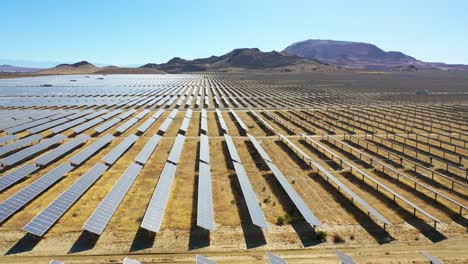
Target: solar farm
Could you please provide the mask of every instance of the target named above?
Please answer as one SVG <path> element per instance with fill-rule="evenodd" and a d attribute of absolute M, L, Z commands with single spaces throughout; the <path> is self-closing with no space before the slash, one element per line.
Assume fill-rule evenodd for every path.
<path fill-rule="evenodd" d="M 468 263 L 468 145 L 468 93 L 450 89 L 431 95 L 419 95 L 415 92 L 362 90 L 346 92 L 346 83 L 325 78 L 318 81 L 280 80 L 281 76 L 268 77 L 218 74 L 143 75 L 98 75 L 48 76 L 0 80 L 0 243 L 0 263 L 163 263 Z"/>

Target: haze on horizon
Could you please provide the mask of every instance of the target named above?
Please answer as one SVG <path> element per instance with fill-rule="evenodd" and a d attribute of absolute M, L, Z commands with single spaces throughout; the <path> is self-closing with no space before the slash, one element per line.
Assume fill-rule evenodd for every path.
<path fill-rule="evenodd" d="M 194 5 L 192 1 L 162 2 L 145 0 L 129 1 L 44 1 L 21 0 L 3 2 L 0 15 L 6 23 L 2 28 L 2 35 L 0 59 L 23 64 L 18 66 L 38 66 L 26 64 L 35 61 L 49 64 L 87 60 L 94 63 L 123 66 L 130 65 L 135 66 L 150 62 L 161 63 L 175 57 L 190 59 L 224 54 L 236 48 L 255 47 L 264 51 L 281 50 L 295 42 L 307 39 L 331 39 L 372 43 L 387 51 L 396 50 L 425 61 L 459 64 L 468 64 L 468 28 L 468 17 L 465 13 L 468 8 L 468 1 L 405 1 L 399 0 L 385 3 L 372 1 L 292 1 L 275 3 L 271 1 L 199 1 Z"/>

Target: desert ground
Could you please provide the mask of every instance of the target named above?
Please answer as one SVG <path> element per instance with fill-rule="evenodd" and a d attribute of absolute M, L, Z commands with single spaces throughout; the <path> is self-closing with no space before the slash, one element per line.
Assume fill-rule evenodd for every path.
<path fill-rule="evenodd" d="M 348 73 L 271 74 L 95 75 L 68 75 L 4 79 L 0 81 L 0 164 L 0 182 L 26 164 L 36 165 L 38 170 L 0 189 L 0 212 L 10 198 L 62 164 L 70 164 L 70 159 L 106 135 L 114 135 L 114 139 L 17 210 L 0 223 L 0 263 L 48 263 L 53 259 L 68 263 L 120 263 L 126 256 L 144 263 L 194 263 L 196 253 L 220 263 L 268 263 L 266 252 L 271 252 L 291 263 L 340 263 L 333 249 L 339 249 L 359 263 L 429 263 L 420 251 L 428 252 L 447 263 L 468 263 L 468 191 L 468 75 L 460 72 L 346 72 Z M 43 235 L 37 236 L 22 229 L 87 172 L 131 135 L 138 135 L 137 139 L 59 218 Z M 138 174 L 100 235 L 83 229 L 84 224 L 155 134 L 162 138 Z M 158 233 L 141 226 L 165 166 L 179 134 L 185 138 Z M 208 230 L 197 225 L 200 171 L 200 134 L 208 135 L 214 230 Z M 254 224 L 224 134 L 231 136 L 268 228 L 264 229 Z M 247 135 L 255 137 L 301 199 L 322 225 L 314 226 L 307 222 Z M 6 158 L 46 140 L 60 133 L 67 139 L 9 165 L 4 163 Z M 37 160 L 81 135 L 91 136 L 87 142 L 65 153 L 49 164 L 38 166 Z M 87 115 L 97 114 L 59 132 L 53 129 L 79 118 L 74 118 L 37 131 L 33 128 L 87 110 Z M 96 128 L 132 109 L 137 111 L 98 133 Z M 5 147 L 37 133 L 43 138 L 3 151 Z M 121 133 L 118 128 L 147 109 L 149 113 L 139 118 Z M 182 131 L 181 126 L 188 111 L 192 111 L 187 131 Z M 360 199 L 392 224 L 386 224 L 364 205 Z M 208 131 L 201 131 L 202 114 L 206 111 Z M 155 119 L 146 131 L 139 131 L 140 126 Z M 166 131 L 160 131 L 167 119 L 173 119 Z M 101 118 L 114 110 L 122 110 L 112 117 Z M 157 119 L 152 116 L 161 108 L 164 112 Z M 75 128 L 90 123 L 81 130 Z"/>

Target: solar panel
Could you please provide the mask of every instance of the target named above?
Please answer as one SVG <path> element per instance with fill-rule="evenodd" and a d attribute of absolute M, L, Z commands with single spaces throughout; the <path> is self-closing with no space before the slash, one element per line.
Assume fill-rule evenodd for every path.
<path fill-rule="evenodd" d="M 206 133 L 208 130 L 208 123 L 207 114 L 205 109 L 202 109 L 201 116 L 201 124 L 200 126 L 201 130 L 205 131 Z"/>
<path fill-rule="evenodd" d="M 267 254 L 269 261 L 270 264 L 286 264 L 287 262 L 283 259 L 275 255 L 270 252 L 267 252 Z"/>
<path fill-rule="evenodd" d="M 186 114 L 184 118 L 180 127 L 180 130 L 186 132 L 189 126 L 192 113 L 192 110 L 190 109 L 188 109 Z"/>
<path fill-rule="evenodd" d="M 35 134 L 39 132 L 41 132 L 48 129 L 59 125 L 69 121 L 67 118 L 62 118 L 60 119 L 48 122 L 44 124 L 31 128 L 27 130 L 30 134 Z"/>
<path fill-rule="evenodd" d="M 111 165 L 115 163 L 134 143 L 139 137 L 135 135 L 131 135 L 126 138 L 117 146 L 102 159 L 106 164 Z"/>
<path fill-rule="evenodd" d="M 0 191 L 4 190 L 18 181 L 29 175 L 38 169 L 40 168 L 32 164 L 27 164 L 23 166 L 1 177 L 0 178 Z"/>
<path fill-rule="evenodd" d="M 80 136 L 60 146 L 56 149 L 40 157 L 36 160 L 36 163 L 43 166 L 43 165 L 47 165 L 54 161 L 60 157 L 70 152 L 78 147 L 89 139 L 89 135 L 80 135 Z"/>
<path fill-rule="evenodd" d="M 121 113 L 123 111 L 119 109 L 117 109 L 102 116 L 100 117 L 106 120 L 115 116 Z"/>
<path fill-rule="evenodd" d="M 9 166 L 13 165 L 30 157 L 56 144 L 61 141 L 62 141 L 67 137 L 61 134 L 60 134 L 51 138 L 43 140 L 37 144 L 26 148 L 22 150 L 8 156 L 4 158 L 0 159 L 0 163 L 4 165 L 5 166 Z"/>
<path fill-rule="evenodd" d="M 229 109 L 231 113 L 234 117 L 240 126 L 244 131 L 248 131 L 248 127 L 245 124 L 233 109 Z"/>
<path fill-rule="evenodd" d="M 268 122 L 255 112 L 253 110 L 249 109 L 252 114 L 267 127 L 270 131 L 274 132 L 276 131 Z"/>
<path fill-rule="evenodd" d="M 287 194 L 296 207 L 307 222 L 312 225 L 320 227 L 321 225 L 320 221 L 316 217 L 292 186 L 287 179 L 281 172 L 276 165 L 270 162 L 266 162 L 271 171 Z"/>
<path fill-rule="evenodd" d="M 214 230 L 214 215 L 213 210 L 212 191 L 211 180 L 210 165 L 202 162 L 200 162 L 199 165 L 198 193 L 197 208 L 197 225 L 208 230 Z"/>
<path fill-rule="evenodd" d="M 337 185 L 339 189 L 349 195 L 352 199 L 354 201 L 361 205 L 367 212 L 375 217 L 380 221 L 391 226 L 394 225 L 382 215 L 365 201 L 356 194 L 328 171 L 317 162 L 307 155 L 288 139 L 282 135 L 280 135 L 280 138 L 287 142 L 290 147 L 294 148 L 298 152 L 302 153 L 303 157 L 305 157 L 309 162 L 311 167 L 315 167 L 319 171 L 326 177 Z"/>
<path fill-rule="evenodd" d="M 176 165 L 166 162 L 156 187 L 146 211 L 145 215 L 141 224 L 141 227 L 154 232 L 159 232 L 167 202 L 168 201 L 172 185 L 176 170 Z"/>
<path fill-rule="evenodd" d="M 84 118 L 79 118 L 75 120 L 73 120 L 68 122 L 53 128 L 50 130 L 55 134 L 56 134 L 66 130 L 67 129 L 73 127 L 86 121 L 88 119 Z"/>
<path fill-rule="evenodd" d="M 104 119 L 100 117 L 95 118 L 81 125 L 77 126 L 72 129 L 74 132 L 75 133 L 80 133 L 100 123 L 104 121 Z"/>
<path fill-rule="evenodd" d="M 42 136 L 35 134 L 37 135 L 33 135 L 17 140 L 16 141 L 4 146 L 0 147 L 0 156 L 2 156 L 11 152 L 17 149 L 25 146 L 33 142 L 42 138 Z"/>
<path fill-rule="evenodd" d="M 432 264 L 443 264 L 444 262 L 438 258 L 429 254 L 426 252 L 421 252 L 421 254 L 425 256 L 430 262 Z"/>
<path fill-rule="evenodd" d="M 39 236 L 41 236 L 50 229 L 55 222 L 83 195 L 108 168 L 105 164 L 98 163 L 82 176 L 47 207 L 27 224 L 22 229 L 27 232 Z"/>
<path fill-rule="evenodd" d="M 185 136 L 178 134 L 176 137 L 176 139 L 172 147 L 171 151 L 167 160 L 175 164 L 177 164 L 179 161 L 185 139 Z"/>
<path fill-rule="evenodd" d="M 138 131 L 142 133 L 146 132 L 146 130 L 157 120 L 153 118 L 150 118 L 148 119 L 141 125 L 137 128 Z"/>
<path fill-rule="evenodd" d="M 141 264 L 141 262 L 125 257 L 123 261 L 123 264 Z"/>
<path fill-rule="evenodd" d="M 233 163 L 237 176 L 242 192 L 248 208 L 251 219 L 253 224 L 265 229 L 269 228 L 262 211 L 257 201 L 256 196 L 254 192 L 244 168 L 241 164 L 237 162 L 233 162 Z"/>
<path fill-rule="evenodd" d="M 96 133 L 100 133 L 99 134 L 105 131 L 111 127 L 115 125 L 121 121 L 122 120 L 116 117 L 95 128 Z"/>
<path fill-rule="evenodd" d="M 127 111 L 119 115 L 118 118 L 122 119 L 122 120 L 130 116 L 136 112 L 137 111 L 133 109 L 128 111 Z"/>
<path fill-rule="evenodd" d="M 158 111 L 151 116 L 152 118 L 157 119 L 164 113 L 164 110 L 163 109 L 159 109 Z"/>
<path fill-rule="evenodd" d="M 336 249 L 334 249 L 335 253 L 337 254 L 340 259 L 342 263 L 343 264 L 355 264 L 355 262 L 352 258 L 341 251 Z"/>
<path fill-rule="evenodd" d="M 73 169 L 73 166 L 66 164 L 61 164 L 49 172 L 14 194 L 0 204 L 0 223 L 5 220 L 47 189 L 54 184 L 59 180 L 67 173 Z"/>
<path fill-rule="evenodd" d="M 167 118 L 166 118 L 164 122 L 161 125 L 159 129 L 159 131 L 163 132 L 165 133 L 169 127 L 173 120 L 173 119 L 169 117 Z"/>
<path fill-rule="evenodd" d="M 133 162 L 123 174 L 118 181 L 107 195 L 98 206 L 93 213 L 88 219 L 84 225 L 83 228 L 88 231 L 96 234 L 101 235 L 111 218 L 124 198 L 126 194 L 134 182 L 139 173 L 143 167 Z"/>
<path fill-rule="evenodd" d="M 102 137 L 92 144 L 72 157 L 70 159 L 71 164 L 76 165 L 80 165 L 91 156 L 97 152 L 105 146 L 111 141 L 115 138 L 111 135 L 107 135 L 103 137 Z"/>
<path fill-rule="evenodd" d="M 51 264 L 63 264 L 65 263 L 56 260 L 52 260 L 48 263 Z"/>
<path fill-rule="evenodd" d="M 169 115 L 168 117 L 174 119 L 175 119 L 177 114 L 179 110 L 175 109 L 173 109 Z"/>
<path fill-rule="evenodd" d="M 198 254 L 196 256 L 196 264 L 216 264 L 216 262 L 209 259 L 208 258 Z"/>
<path fill-rule="evenodd" d="M 216 111 L 220 125 L 222 129 L 226 132 L 228 132 L 228 129 L 221 112 L 219 109 L 216 109 Z"/>
<path fill-rule="evenodd" d="M 124 132 L 129 128 L 139 121 L 139 119 L 135 117 L 134 117 L 123 124 L 116 129 L 117 132 L 122 133 Z"/>
<path fill-rule="evenodd" d="M 162 137 L 156 134 L 148 141 L 140 152 L 135 159 L 135 161 L 141 164 L 146 164 L 146 163 L 151 155 L 152 154 L 159 143 Z"/>
<path fill-rule="evenodd" d="M 12 140 L 16 139 L 16 136 L 14 135 L 7 135 L 0 138 L 0 144 L 2 144 Z"/>
<path fill-rule="evenodd" d="M 251 142 L 254 146 L 262 158 L 266 161 L 272 162 L 271 158 L 268 155 L 260 144 L 254 137 L 248 134 L 247 135 Z"/>
<path fill-rule="evenodd" d="M 209 139 L 207 135 L 201 134 L 200 137 L 200 160 L 204 162 L 208 163 L 210 162 L 209 151 Z"/>
<path fill-rule="evenodd" d="M 140 113 L 135 116 L 135 118 L 140 119 L 141 119 L 147 115 L 147 114 L 151 112 L 151 110 L 147 109 L 144 110 L 140 112 Z"/>
<path fill-rule="evenodd" d="M 226 143 L 228 147 L 228 150 L 230 154 L 231 159 L 234 161 L 240 162 L 240 158 L 237 152 L 236 148 L 232 139 L 229 135 L 225 134 L 224 136 Z"/>

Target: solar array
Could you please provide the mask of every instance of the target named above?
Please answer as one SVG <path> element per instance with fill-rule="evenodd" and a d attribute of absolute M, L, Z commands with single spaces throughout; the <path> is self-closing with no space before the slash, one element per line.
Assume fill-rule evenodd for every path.
<path fill-rule="evenodd" d="M 0 191 L 2 191 L 19 181 L 25 177 L 31 174 L 35 171 L 39 169 L 40 168 L 32 164 L 27 164 L 25 165 L 12 171 L 1 177 L 0 178 Z"/>
<path fill-rule="evenodd" d="M 312 225 L 320 227 L 321 225 L 320 221 L 317 219 L 310 209 L 302 199 L 279 169 L 271 160 L 271 159 L 257 140 L 253 136 L 249 135 L 248 136 L 250 140 L 271 171 L 296 207 L 307 222 Z"/>
<path fill-rule="evenodd" d="M 132 146 L 139 137 L 135 135 L 131 135 L 126 138 L 117 146 L 102 159 L 103 163 L 104 161 L 107 165 L 111 165 L 114 164 L 117 160 L 119 158 Z"/>
<path fill-rule="evenodd" d="M 393 224 L 388 220 L 384 216 L 355 193 L 323 167 L 316 161 L 302 151 L 294 144 L 287 138 L 280 134 L 281 139 L 286 142 L 288 146 L 292 147 L 295 151 L 300 153 L 302 157 L 306 159 L 313 168 L 315 168 L 328 179 L 335 183 L 338 187 L 338 189 L 342 191 L 351 197 L 351 199 L 363 207 L 366 212 L 371 215 L 384 224 L 392 226 Z"/>
<path fill-rule="evenodd" d="M 432 264 L 444 264 L 444 262 L 438 258 L 429 254 L 430 253 L 425 252 L 421 252 L 421 254 L 427 258 L 430 262 Z"/>
<path fill-rule="evenodd" d="M 42 140 L 41 142 L 30 147 L 24 149 L 15 153 L 4 158 L 0 159 L 0 163 L 4 166 L 9 166 L 13 165 L 33 156 L 46 149 L 62 141 L 66 138 L 64 135 L 59 134 L 51 138 Z"/>
<path fill-rule="evenodd" d="M 70 158 L 70 162 L 75 165 L 80 165 L 91 156 L 98 152 L 98 151 L 111 142 L 114 138 L 115 137 L 111 135 L 107 135 L 99 139 L 89 146 L 72 157 Z"/>
<path fill-rule="evenodd" d="M 73 169 L 72 165 L 66 164 L 61 164 L 49 172 L 32 183 L 8 198 L 4 202 L 0 203 L 0 223 L 5 220 L 24 206 L 58 181 L 67 173 Z"/>
<path fill-rule="evenodd" d="M 284 239 L 286 248 L 293 247 L 309 235 L 304 229 L 313 228 L 310 239 L 315 239 L 316 230 L 340 234 L 353 228 L 358 242 L 380 231 L 370 227 L 365 221 L 377 221 L 384 224 L 382 233 L 395 238 L 395 243 L 405 243 L 420 234 L 432 239 L 438 224 L 437 236 L 458 237 L 464 230 L 468 185 L 468 127 L 466 103 L 430 103 L 431 95 L 424 98 L 394 93 L 352 93 L 341 85 L 333 86 L 330 80 L 314 79 L 313 84 L 298 85 L 299 81 L 257 81 L 263 77 L 241 78 L 220 74 L 165 75 L 54 76 L 0 81 L 0 222 L 3 232 L 14 231 L 16 218 L 24 225 L 23 230 L 40 237 L 53 227 L 55 232 L 50 232 L 51 241 L 59 241 L 63 225 L 52 226 L 67 212 L 89 211 L 90 215 L 77 214 L 75 221 L 66 220 L 66 232 L 102 235 L 95 248 L 108 245 L 109 238 L 119 236 L 120 229 L 110 230 L 114 224 L 135 230 L 139 227 L 158 234 L 154 246 L 158 252 L 171 247 L 180 249 L 179 233 L 190 232 L 188 247 L 206 246 L 208 250 L 239 248 L 239 241 L 245 241 L 247 249 L 262 238 L 260 232 L 268 232 L 267 239 L 271 250 Z M 268 252 L 266 257 L 255 256 L 256 261 L 268 259 L 270 263 L 287 263 L 280 257 Z M 340 251 L 336 251 L 343 263 L 354 263 L 353 259 Z M 95 194 L 82 196 L 98 190 L 104 199 L 95 204 Z M 196 263 L 215 263 L 198 254 Z M 147 206 L 146 211 L 134 216 L 133 208 Z M 432 263 L 442 263 L 439 258 L 423 253 Z M 125 198 L 133 203 L 128 209 L 121 206 Z M 244 216 L 250 217 L 252 225 L 245 225 Z M 300 239 L 293 239 L 290 232 L 297 232 Z M 178 130 L 168 128 L 176 123 L 181 125 Z M 450 94 L 440 93 L 437 98 L 447 98 Z M 458 94 L 458 100 L 464 101 L 465 94 Z M 41 255 L 43 248 L 39 246 L 35 254 Z M 143 233 L 138 229 L 136 244 Z M 248 257 L 236 256 L 240 263 Z M 110 177 L 101 177 L 109 169 Z M 416 244 L 404 244 L 413 250 Z M 56 196 L 57 187 L 64 192 Z M 154 171 L 161 171 L 158 179 Z M 0 243 L 3 248 L 9 240 Z"/>
<path fill-rule="evenodd" d="M 143 167 L 140 164 L 132 163 L 123 174 L 121 177 L 111 190 L 98 206 L 91 216 L 87 220 L 83 227 L 83 229 L 96 234 L 101 235 L 103 231 L 125 196 Z"/>
<path fill-rule="evenodd" d="M 228 147 L 231 158 L 244 198 L 253 224 L 258 226 L 264 229 L 268 229 L 268 225 L 265 219 L 265 217 L 261 209 L 257 200 L 256 196 L 246 172 L 241 162 L 235 146 L 230 135 L 224 134 L 225 140 Z"/>
<path fill-rule="evenodd" d="M 27 232 L 39 236 L 41 236 L 50 229 L 55 222 L 83 195 L 108 168 L 106 165 L 99 163 L 95 165 L 64 192 L 28 223 L 22 229 Z"/>

